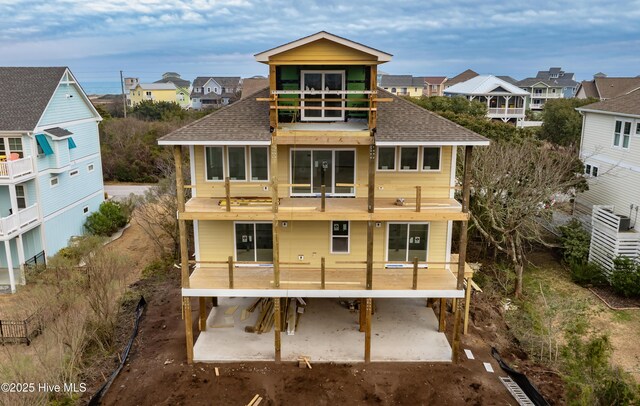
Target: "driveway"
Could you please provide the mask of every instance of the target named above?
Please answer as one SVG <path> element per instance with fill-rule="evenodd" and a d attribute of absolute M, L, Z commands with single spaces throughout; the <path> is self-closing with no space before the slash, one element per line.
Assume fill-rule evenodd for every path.
<path fill-rule="evenodd" d="M 108 196 L 113 198 L 117 200 L 125 198 L 132 194 L 141 196 L 144 195 L 144 192 L 154 185 L 152 184 L 105 184 L 104 189 Z"/>

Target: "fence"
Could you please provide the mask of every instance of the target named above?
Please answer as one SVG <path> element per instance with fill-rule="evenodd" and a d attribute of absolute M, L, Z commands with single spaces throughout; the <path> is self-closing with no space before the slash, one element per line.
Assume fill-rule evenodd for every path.
<path fill-rule="evenodd" d="M 41 252 L 32 257 L 25 261 L 25 266 L 29 267 L 30 268 L 34 268 L 38 266 L 39 265 L 46 265 L 46 258 L 45 253 L 46 252 L 42 251 Z"/>
<path fill-rule="evenodd" d="M 5 320 L 0 320 L 0 344 L 15 343 L 25 343 L 29 345 L 34 337 L 41 333 L 42 329 L 42 324 L 40 319 L 36 313 L 26 319 L 21 321 Z"/>

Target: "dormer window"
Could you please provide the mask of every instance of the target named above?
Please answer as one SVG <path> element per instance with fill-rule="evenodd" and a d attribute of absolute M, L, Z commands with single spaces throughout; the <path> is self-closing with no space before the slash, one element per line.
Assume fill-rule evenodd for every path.
<path fill-rule="evenodd" d="M 313 109 L 303 109 L 301 116 L 302 120 L 313 121 L 337 121 L 344 120 L 344 110 L 334 109 L 335 108 L 344 108 L 344 102 L 339 99 L 344 98 L 343 92 L 345 89 L 345 71 L 302 71 L 302 79 L 301 88 L 303 89 L 302 98 L 304 107 L 310 107 Z M 338 99 L 334 102 L 326 99 Z M 318 98 L 317 102 L 311 101 Z"/>

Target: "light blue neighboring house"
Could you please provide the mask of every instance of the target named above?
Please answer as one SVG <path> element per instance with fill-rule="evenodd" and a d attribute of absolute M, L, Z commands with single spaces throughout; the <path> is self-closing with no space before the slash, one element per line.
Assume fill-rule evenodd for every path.
<path fill-rule="evenodd" d="M 98 128 L 101 118 L 68 68 L 64 67 L 0 67 L 0 92 L 6 101 L 0 104 L 0 285 L 8 285 L 13 293 L 17 284 L 25 284 L 24 271 L 25 264 L 41 263 L 67 245 L 71 237 L 84 234 L 83 225 L 88 215 L 97 210 L 104 199 L 104 192 Z"/>

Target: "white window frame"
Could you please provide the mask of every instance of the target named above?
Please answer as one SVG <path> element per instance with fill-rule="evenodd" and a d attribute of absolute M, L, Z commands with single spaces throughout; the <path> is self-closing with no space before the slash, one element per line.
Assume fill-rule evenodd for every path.
<path fill-rule="evenodd" d="M 614 121 L 614 127 L 612 143 L 612 148 L 619 149 L 628 150 L 631 145 L 631 136 L 634 131 L 634 121 L 627 118 L 620 118 L 616 117 Z M 625 135 L 624 131 L 626 122 L 630 124 L 630 130 L 628 136 L 628 143 L 627 147 L 624 147 L 624 141 Z M 615 143 L 616 131 L 615 127 L 616 127 L 617 122 L 621 122 L 621 126 L 619 136 L 618 144 Z"/>
<path fill-rule="evenodd" d="M 331 90 L 327 92 L 324 90 L 325 86 L 325 74 L 341 74 L 342 78 L 342 91 L 346 90 L 346 70 L 300 70 L 300 89 L 304 90 L 305 88 L 304 78 L 305 74 L 310 74 L 317 73 L 322 74 L 322 89 L 315 93 L 318 94 L 324 99 L 324 94 L 333 94 Z M 325 117 L 325 101 L 319 103 L 321 103 L 323 110 L 315 110 L 317 111 L 321 111 L 321 117 L 305 117 L 306 110 L 301 110 L 301 121 L 343 121 L 345 118 L 345 110 L 340 110 L 340 117 Z M 305 94 L 301 93 L 301 106 L 304 107 Z M 345 108 L 345 102 L 341 100 L 341 107 Z M 344 94 L 340 94 L 341 98 L 344 98 Z M 311 98 L 310 102 L 314 102 Z"/>
<path fill-rule="evenodd" d="M 598 177 L 599 175 L 599 166 L 595 165 L 591 165 L 591 170 L 590 177 Z M 595 175 L 594 173 L 595 171 Z"/>
<path fill-rule="evenodd" d="M 262 182 L 269 181 L 271 173 L 270 172 L 270 146 L 249 146 L 248 161 L 249 159 L 249 182 Z M 253 179 L 253 169 L 251 159 L 252 156 L 251 151 L 254 149 L 266 149 L 267 157 L 267 179 Z"/>
<path fill-rule="evenodd" d="M 223 146 L 204 146 L 203 150 L 204 168 L 205 182 L 224 182 L 226 178 L 226 148 Z M 223 174 L 222 179 L 209 179 L 208 176 L 207 153 L 208 148 L 222 148 L 222 154 L 221 154 L 223 162 L 222 163 Z"/>
<path fill-rule="evenodd" d="M 18 205 L 18 210 L 22 210 L 28 207 L 27 196 L 26 190 L 24 185 L 17 185 L 15 186 L 16 194 L 16 205 L 19 200 L 19 199 L 23 199 L 24 203 L 24 207 L 22 208 L 21 209 Z M 18 190 L 21 190 L 21 193 L 18 192 Z"/>
<path fill-rule="evenodd" d="M 635 131 L 634 135 L 640 137 L 640 119 L 636 119 L 638 120 L 635 120 Z"/>
<path fill-rule="evenodd" d="M 402 146 L 398 148 L 399 150 L 398 154 L 397 165 L 398 171 L 403 172 L 418 172 L 420 168 L 421 164 L 420 153 L 421 155 L 421 148 L 418 146 Z M 416 165 L 416 169 L 403 169 L 402 166 L 402 150 L 405 149 L 417 149 Z"/>
<path fill-rule="evenodd" d="M 74 169 L 69 171 L 69 176 L 70 178 L 75 177 L 79 175 L 79 171 L 78 169 Z"/>
<path fill-rule="evenodd" d="M 90 214 L 89 211 L 89 206 L 84 206 L 83 209 L 83 215 L 88 216 Z"/>
<path fill-rule="evenodd" d="M 346 255 L 350 254 L 350 248 L 351 226 L 351 221 L 345 220 L 331 220 L 330 223 L 330 231 L 329 235 L 330 241 L 329 240 L 330 250 L 330 254 L 342 255 Z M 333 236 L 333 222 L 344 222 L 346 221 L 347 225 L 347 230 L 348 232 L 346 236 L 340 235 Z M 333 242 L 334 237 L 337 238 L 346 238 L 347 242 L 347 251 L 334 251 Z"/>
<path fill-rule="evenodd" d="M 255 235 L 257 234 L 255 224 L 273 224 L 272 222 L 266 221 L 233 221 L 233 253 L 234 261 L 238 261 L 237 256 L 237 251 L 236 224 L 254 224 L 253 230 L 254 256 L 254 261 L 257 262 L 257 250 L 255 249 L 255 245 L 257 240 Z M 253 267 L 258 266 L 273 267 L 273 263 L 269 264 L 262 264 L 258 265 L 248 264 L 234 264 L 235 267 Z M 274 249 L 273 246 L 273 239 L 272 242 L 272 249 Z"/>
<path fill-rule="evenodd" d="M 380 146 L 376 147 L 378 148 L 376 156 L 376 170 L 380 172 L 396 172 L 398 167 L 398 148 L 396 147 L 384 146 Z M 379 165 L 380 149 L 380 148 L 384 148 L 389 149 L 393 148 L 394 150 L 394 168 L 392 169 L 380 169 Z"/>
<path fill-rule="evenodd" d="M 247 175 L 249 174 L 249 170 L 247 168 L 247 146 L 242 146 L 232 145 L 230 146 L 224 146 L 224 152 L 226 153 L 225 162 L 226 166 L 223 172 L 226 170 L 225 180 L 227 176 L 230 178 L 230 182 L 247 182 Z M 244 167 L 245 179 L 231 179 L 230 174 L 230 169 L 229 165 L 230 161 L 229 156 L 229 148 L 234 148 L 243 149 L 244 157 Z"/>
<path fill-rule="evenodd" d="M 319 197 L 321 193 L 313 193 L 313 151 L 327 150 L 332 151 L 332 173 L 330 186 L 332 191 L 335 184 L 335 151 L 354 151 L 354 177 L 353 184 L 357 184 L 357 173 L 358 169 L 357 162 L 357 152 L 355 148 L 310 148 L 304 147 L 300 148 L 292 147 L 289 153 L 289 183 L 293 185 L 293 170 L 292 166 L 293 162 L 293 155 L 294 151 L 312 151 L 312 156 L 311 163 L 312 167 L 311 176 L 311 191 L 308 193 L 293 193 L 293 187 L 289 187 L 289 193 L 290 197 Z M 356 197 L 356 187 L 353 187 L 353 193 L 332 193 L 328 190 L 326 194 L 327 197 Z"/>
<path fill-rule="evenodd" d="M 59 178 L 56 176 L 52 177 L 51 177 L 49 181 L 50 181 L 50 187 L 53 188 L 57 187 L 59 184 Z M 54 182 L 55 180 L 55 184 Z"/>
<path fill-rule="evenodd" d="M 87 165 L 87 171 L 89 172 L 93 172 L 95 170 L 95 166 L 94 163 L 91 163 Z"/>
<path fill-rule="evenodd" d="M 440 146 L 424 146 L 420 148 L 420 153 L 419 157 L 420 163 L 419 167 L 422 172 L 432 172 L 437 173 L 442 171 L 443 162 L 442 161 L 442 147 Z M 424 150 L 427 149 L 432 149 L 436 147 L 439 151 L 439 168 L 437 169 L 424 169 Z"/>
<path fill-rule="evenodd" d="M 424 224 L 428 225 L 427 234 L 426 256 L 426 260 L 425 262 L 429 263 L 429 255 L 431 239 L 431 233 L 432 229 L 430 223 L 431 222 L 411 222 L 393 221 L 391 222 L 386 222 L 386 228 L 384 248 L 385 252 L 384 256 L 385 260 L 385 267 L 402 268 L 411 268 L 414 266 L 411 264 L 398 264 L 397 262 L 389 261 L 388 257 L 389 247 L 389 226 L 393 224 L 407 224 L 407 241 L 406 245 L 407 257 L 408 257 L 408 250 L 410 226 L 412 224 L 421 225 L 419 224 Z M 428 268 L 428 264 L 419 264 L 418 267 L 421 268 Z M 403 262 L 409 262 L 409 258 Z"/>

